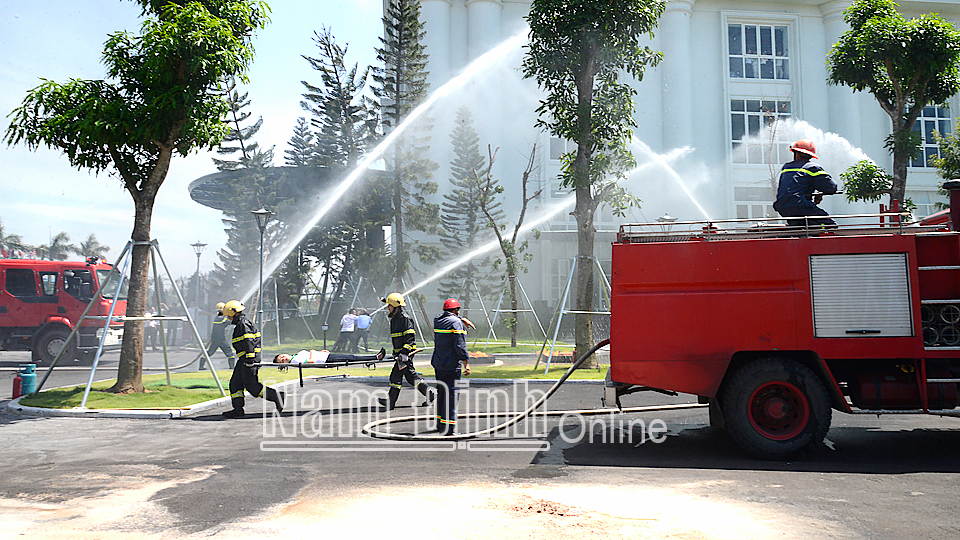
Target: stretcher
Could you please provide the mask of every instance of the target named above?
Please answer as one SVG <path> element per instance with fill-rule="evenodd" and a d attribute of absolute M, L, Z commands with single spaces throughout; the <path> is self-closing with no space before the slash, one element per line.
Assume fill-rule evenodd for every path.
<path fill-rule="evenodd" d="M 247 363 L 247 367 L 254 367 L 293 368 L 297 368 L 299 377 L 300 386 L 304 387 L 303 374 L 303 368 L 318 368 L 323 369 L 356 366 L 363 366 L 372 369 L 379 363 L 391 363 L 396 361 L 395 357 L 385 357 L 381 359 L 372 358 L 362 359 L 338 360 L 328 360 L 324 362 L 288 363 Z M 420 352 L 424 349 L 418 349 L 409 355 L 411 357 L 418 352 Z"/>

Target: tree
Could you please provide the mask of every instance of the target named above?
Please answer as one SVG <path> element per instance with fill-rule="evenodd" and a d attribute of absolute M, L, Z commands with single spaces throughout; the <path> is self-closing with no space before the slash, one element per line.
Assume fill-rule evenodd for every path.
<path fill-rule="evenodd" d="M 136 0 L 142 7 L 144 20 L 139 33 L 117 32 L 109 35 L 104 47 L 103 59 L 109 80 L 72 80 L 62 84 L 47 80 L 29 92 L 21 106 L 12 113 L 13 119 L 5 134 L 8 146 L 22 142 L 34 150 L 42 144 L 63 151 L 74 167 L 116 171 L 134 202 L 135 212 L 128 306 L 128 314 L 138 318 L 144 314 L 148 289 L 150 227 L 154 202 L 175 155 L 184 156 L 197 149 L 217 144 L 226 131 L 222 120 L 229 109 L 223 98 L 215 92 L 219 84 L 235 76 L 243 79 L 253 56 L 252 35 L 266 24 L 269 6 L 258 0 L 214 0 L 180 1 Z M 125 327 L 116 385 L 109 390 L 113 392 L 142 392 L 143 321 L 127 321 Z"/>
<path fill-rule="evenodd" d="M 517 347 L 518 321 L 518 298 L 516 292 L 516 279 L 519 271 L 527 272 L 523 264 L 533 259 L 530 253 L 524 253 L 529 244 L 526 240 L 518 244 L 519 236 L 529 203 L 540 195 L 542 190 L 538 190 L 528 197 L 529 178 L 535 167 L 536 145 L 534 145 L 521 179 L 521 208 L 511 236 L 506 238 L 503 233 L 507 226 L 502 221 L 501 216 L 497 216 L 493 202 L 496 195 L 503 193 L 503 188 L 493 179 L 491 173 L 496 154 L 488 146 L 489 164 L 480 182 L 481 194 L 479 198 L 482 210 L 490 227 L 494 230 L 503 255 L 509 292 L 509 299 L 513 316 L 505 321 L 511 329 L 511 347 Z M 495 262 L 494 267 L 499 268 L 500 259 Z M 535 238 L 539 238 L 538 231 Z"/>
<path fill-rule="evenodd" d="M 377 58 L 383 65 L 374 69 L 374 94 L 379 99 L 381 121 L 386 132 L 396 128 L 426 97 L 428 87 L 426 65 L 428 56 L 422 43 L 425 32 L 419 18 L 421 6 L 417 0 L 390 0 L 383 18 L 384 37 L 380 38 L 382 47 L 377 49 Z M 394 283 L 401 283 L 410 270 L 410 251 L 407 247 L 407 229 L 434 234 L 438 233 L 439 205 L 428 202 L 427 197 L 437 192 L 437 183 L 429 181 L 438 164 L 425 157 L 429 145 L 428 120 L 421 119 L 420 130 L 411 129 L 397 139 L 391 152 L 385 154 L 388 170 L 392 175 L 393 232 L 395 249 Z M 433 262 L 439 254 L 437 250 L 418 244 L 413 247 L 422 262 Z"/>
<path fill-rule="evenodd" d="M 298 117 L 297 124 L 294 128 L 294 133 L 288 142 L 289 149 L 284 151 L 284 164 L 291 167 L 305 167 L 313 163 L 315 150 L 314 147 L 315 139 L 314 135 L 310 130 L 309 123 L 305 117 Z"/>
<path fill-rule="evenodd" d="M 893 154 L 893 179 L 890 192 L 891 206 L 893 199 L 904 201 L 909 160 L 917 154 L 921 140 L 914 126 L 924 107 L 932 103 L 942 103 L 960 90 L 960 34 L 951 24 L 934 13 L 910 21 L 896 11 L 897 4 L 891 0 L 857 0 L 844 14 L 844 20 L 851 27 L 832 48 L 828 56 L 829 84 L 850 86 L 856 91 L 870 91 L 891 120 L 893 129 L 884 146 Z"/>
<path fill-rule="evenodd" d="M 51 238 L 49 244 L 45 244 L 38 247 L 39 251 L 44 254 L 44 257 L 50 260 L 64 261 L 72 254 L 78 253 L 78 247 L 70 242 L 70 236 L 65 232 L 61 232 Z"/>
<path fill-rule="evenodd" d="M 97 239 L 95 235 L 91 233 L 85 241 L 81 242 L 77 249 L 77 254 L 83 257 L 93 257 L 102 258 L 110 251 L 110 247 L 101 244 Z"/>
<path fill-rule="evenodd" d="M 576 142 L 577 151 L 563 156 L 562 187 L 572 188 L 577 198 L 574 213 L 577 223 L 578 261 L 593 259 L 595 231 L 593 223 L 596 210 L 601 203 L 608 203 L 617 215 L 636 201 L 615 182 L 635 163 L 626 146 L 635 124 L 633 120 L 635 89 L 618 80 L 622 71 L 641 81 L 646 66 L 657 66 L 663 54 L 640 44 L 641 35 L 651 35 L 665 6 L 664 0 L 626 0 L 619 2 L 588 0 L 573 2 L 566 0 L 534 0 L 527 18 L 530 29 L 530 42 L 523 63 L 524 77 L 535 79 L 548 94 L 537 109 L 540 116 L 538 124 L 556 137 Z M 575 332 L 576 349 L 581 352 L 593 347 L 592 317 L 594 292 L 594 272 L 591 264 L 579 264 L 577 280 Z"/>
<path fill-rule="evenodd" d="M 29 250 L 30 246 L 24 242 L 21 235 L 10 234 L 6 234 L 2 221 L 0 221 L 0 251 L 3 257 L 13 257 L 13 253 Z"/>
<path fill-rule="evenodd" d="M 451 135 L 454 157 L 450 165 L 452 192 L 443 196 L 444 200 L 441 204 L 441 219 L 440 240 L 445 255 L 443 259 L 452 260 L 475 250 L 488 234 L 483 208 L 485 203 L 496 220 L 502 219 L 501 203 L 495 201 L 485 201 L 483 197 L 493 197 L 494 189 L 483 191 L 481 178 L 486 167 L 486 160 L 481 154 L 479 148 L 479 135 L 473 126 L 473 117 L 468 108 L 464 106 L 459 108 L 456 114 L 454 131 Z M 486 285 L 485 273 L 480 270 L 489 266 L 488 258 L 474 259 L 450 272 L 440 281 L 439 292 L 441 298 L 458 297 L 462 305 L 462 311 L 468 315 L 471 286 L 475 284 L 482 295 L 492 288 Z M 495 189 L 497 183 L 491 180 Z"/>
<path fill-rule="evenodd" d="M 253 115 L 250 111 L 244 110 L 252 104 L 247 91 L 241 96 L 236 88 L 236 82 L 233 78 L 224 93 L 230 110 L 228 115 L 229 125 L 227 132 L 217 150 L 217 154 L 226 156 L 240 154 L 236 159 L 213 159 L 219 171 L 230 171 L 259 166 L 264 167 L 272 165 L 273 149 L 261 150 L 258 143 L 252 140 L 264 123 L 262 116 L 258 117 L 257 121 L 250 125 L 241 125 Z"/>

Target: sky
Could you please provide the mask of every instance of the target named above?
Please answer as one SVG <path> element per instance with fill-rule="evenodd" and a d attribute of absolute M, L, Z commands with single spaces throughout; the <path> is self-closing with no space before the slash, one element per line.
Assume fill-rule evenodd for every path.
<path fill-rule="evenodd" d="M 249 73 L 250 83 L 241 89 L 249 92 L 251 112 L 265 121 L 255 140 L 265 149 L 275 145 L 275 164 L 280 165 L 297 118 L 306 114 L 299 105 L 304 88 L 301 80 L 319 84 L 319 77 L 300 55 L 318 56 L 312 33 L 330 27 L 340 44 L 349 44 L 348 63 L 373 64 L 381 30 L 382 0 L 270 0 L 272 22 L 255 37 L 256 58 Z M 71 167 L 66 157 L 57 151 L 44 148 L 32 152 L 22 145 L 12 147 L 0 143 L 0 218 L 5 234 L 18 234 L 31 245 L 45 244 L 59 232 L 67 232 L 77 245 L 91 234 L 111 248 L 108 260 L 113 263 L 131 236 L 134 213 L 132 197 L 122 189 L 120 180 L 106 171 L 98 175 Z M 0 0 L 0 119 L 1 135 L 9 124 L 9 114 L 20 104 L 28 91 L 47 79 L 62 83 L 72 78 L 103 79 L 106 71 L 100 60 L 107 34 L 121 30 L 138 31 L 140 6 L 130 0 Z M 187 190 L 191 181 L 217 170 L 211 159 L 216 152 L 203 152 L 175 159 L 159 193 L 153 212 L 152 237 L 157 240 L 163 257 L 175 278 L 195 273 L 198 260 L 190 244 L 198 242 L 208 244 L 199 259 L 200 272 L 209 272 L 226 240 L 220 212 L 192 201 Z"/>

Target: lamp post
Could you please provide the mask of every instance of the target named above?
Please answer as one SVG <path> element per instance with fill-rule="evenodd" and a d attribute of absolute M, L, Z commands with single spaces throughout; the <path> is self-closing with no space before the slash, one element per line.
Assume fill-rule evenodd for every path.
<path fill-rule="evenodd" d="M 207 244 L 203 243 L 198 240 L 197 242 L 191 245 L 197 257 L 196 283 L 195 300 L 195 306 L 199 308 L 200 304 L 200 280 L 199 276 L 200 264 L 200 258 L 203 251 Z"/>
<path fill-rule="evenodd" d="M 263 323 L 263 297 L 262 293 L 263 279 L 263 239 L 265 230 L 268 222 L 273 213 L 262 207 L 259 209 L 251 212 L 256 218 L 257 224 L 260 234 L 260 256 L 259 275 L 258 298 L 258 313 L 257 324 L 262 327 Z"/>
<path fill-rule="evenodd" d="M 660 223 L 661 227 L 665 232 L 670 230 L 672 224 L 678 220 L 678 218 L 671 216 L 667 213 L 655 220 Z"/>

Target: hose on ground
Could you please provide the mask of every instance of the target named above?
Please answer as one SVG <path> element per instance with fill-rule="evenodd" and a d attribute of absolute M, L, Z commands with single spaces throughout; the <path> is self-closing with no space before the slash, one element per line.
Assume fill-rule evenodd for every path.
<path fill-rule="evenodd" d="M 398 434 L 376 430 L 378 427 L 394 423 L 424 421 L 431 419 L 431 415 L 411 416 L 381 419 L 368 423 L 362 427 L 361 432 L 374 438 L 389 440 L 407 441 L 454 440 L 465 440 L 491 434 L 506 429 L 527 417 L 546 402 L 572 374 L 577 369 L 600 348 L 609 344 L 609 338 L 598 343 L 585 353 L 535 402 L 522 412 L 482 413 L 475 413 L 459 416 L 463 418 L 515 415 L 505 422 L 479 431 L 444 436 L 439 434 L 427 435 Z M 675 404 L 659 406 L 626 408 L 621 412 L 640 412 L 656 410 L 698 408 L 706 406 L 699 404 Z M 612 409 L 590 409 L 574 411 L 551 411 L 543 414 L 549 416 L 555 416 L 565 414 L 610 414 Z"/>

